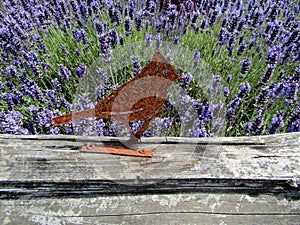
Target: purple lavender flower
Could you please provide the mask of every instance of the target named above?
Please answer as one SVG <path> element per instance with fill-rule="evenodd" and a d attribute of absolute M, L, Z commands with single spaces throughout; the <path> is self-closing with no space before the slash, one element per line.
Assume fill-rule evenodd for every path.
<path fill-rule="evenodd" d="M 63 55 L 66 56 L 68 55 L 68 52 L 65 46 L 63 45 L 62 44 L 61 48 Z"/>
<path fill-rule="evenodd" d="M 296 109 L 294 110 L 292 115 L 291 116 L 288 121 L 287 128 L 288 126 L 288 132 L 299 132 L 300 130 L 300 101 L 298 101 L 298 105 Z"/>
<path fill-rule="evenodd" d="M 151 14 L 155 12 L 157 10 L 153 11 L 152 10 L 154 4 L 155 6 L 154 7 L 156 8 L 156 3 L 152 0 L 146 0 L 145 5 L 145 11 L 146 11 Z"/>
<path fill-rule="evenodd" d="M 52 111 L 47 109 L 43 110 L 43 111 L 39 113 L 40 124 L 47 128 L 49 128 L 53 126 L 54 124 L 52 120 L 52 119 L 54 116 Z"/>
<path fill-rule="evenodd" d="M 198 119 L 196 120 L 195 120 L 193 124 L 193 128 L 189 131 L 189 136 L 192 137 L 205 137 L 209 136 L 206 130 L 204 121 L 200 120 L 202 119 Z"/>
<path fill-rule="evenodd" d="M 125 20 L 125 26 L 124 24 L 125 28 L 125 35 L 128 36 L 132 33 L 133 21 L 129 18 L 131 17 L 126 17 Z"/>
<path fill-rule="evenodd" d="M 150 136 L 150 134 L 155 137 L 156 136 L 161 136 L 159 137 L 166 135 L 166 134 L 168 130 L 171 125 L 171 122 L 169 118 L 156 118 L 152 123 L 150 127 L 150 129 L 149 133 L 150 133 L 149 135 L 146 131 L 144 136 Z M 136 128 L 138 128 L 142 125 L 141 120 L 136 127 L 135 126 L 135 130 L 137 130 Z"/>
<path fill-rule="evenodd" d="M 66 15 L 68 11 L 68 10 L 64 1 L 59 0 L 58 2 L 59 6 L 59 8 L 61 12 L 62 15 Z"/>
<path fill-rule="evenodd" d="M 104 99 L 105 95 L 105 86 L 103 84 L 99 85 L 96 89 L 97 101 L 102 101 L 100 100 Z"/>
<path fill-rule="evenodd" d="M 248 73 L 251 64 L 251 60 L 248 58 L 246 59 L 241 61 L 241 72 L 242 74 L 246 74 L 247 71 Z"/>
<path fill-rule="evenodd" d="M 237 53 L 238 56 L 241 56 L 244 51 L 246 47 L 246 45 L 243 41 L 240 45 L 238 50 Z"/>
<path fill-rule="evenodd" d="M 253 123 L 251 122 L 248 123 L 245 128 L 247 130 L 254 134 L 259 135 L 261 135 L 263 133 L 264 129 L 264 116 L 261 109 L 258 110 L 258 115 L 256 117 L 254 122 Z"/>
<path fill-rule="evenodd" d="M 212 116 L 211 106 L 208 104 L 206 104 L 202 106 L 201 115 L 200 113 L 199 119 L 205 122 L 209 122 L 211 120 Z"/>
<path fill-rule="evenodd" d="M 103 34 L 99 36 L 98 37 L 100 45 L 100 49 L 103 54 L 109 54 L 110 50 L 110 43 L 111 45 L 110 36 L 107 34 Z"/>
<path fill-rule="evenodd" d="M 93 13 L 97 16 L 99 13 L 99 9 L 101 9 L 99 3 L 98 5 L 98 1 L 96 0 L 92 0 L 90 3 L 91 8 L 92 6 Z"/>
<path fill-rule="evenodd" d="M 193 67 L 196 68 L 198 67 L 199 60 L 200 56 L 200 52 L 197 48 L 194 53 L 194 62 Z"/>
<path fill-rule="evenodd" d="M 270 91 L 269 87 L 267 87 L 261 90 L 259 95 L 256 99 L 256 103 L 255 106 L 256 108 L 260 108 L 269 100 L 270 96 Z"/>
<path fill-rule="evenodd" d="M 67 81 L 69 81 L 71 74 L 71 73 L 68 69 L 68 68 L 62 65 L 59 65 L 59 75 L 60 79 L 63 84 Z"/>
<path fill-rule="evenodd" d="M 89 43 L 88 42 L 88 39 L 87 34 L 85 30 L 86 29 L 81 28 L 83 29 L 80 29 L 82 43 L 85 44 Z"/>
<path fill-rule="evenodd" d="M 114 7 L 110 7 L 108 11 L 109 12 L 109 16 L 111 21 L 111 23 L 115 23 L 116 26 L 119 26 L 121 22 L 121 15 L 119 9 Z"/>
<path fill-rule="evenodd" d="M 237 96 L 227 105 L 228 107 L 228 109 L 226 111 L 226 119 L 230 122 L 228 123 L 233 124 L 235 120 L 235 115 L 238 108 L 241 104 L 243 102 L 242 97 L 243 99 L 246 95 L 251 89 L 251 87 L 249 83 L 242 83 L 241 86 L 240 90 Z"/>
<path fill-rule="evenodd" d="M 100 69 L 97 69 L 96 72 L 102 84 L 106 86 L 106 88 L 110 89 L 110 83 L 109 79 L 106 74 L 105 71 L 105 69 L 104 71 L 101 67 Z"/>
<path fill-rule="evenodd" d="M 46 102 L 45 101 L 43 94 L 41 90 L 37 84 L 34 80 L 31 80 L 26 77 L 23 76 L 19 79 L 21 80 L 23 84 L 22 83 L 21 88 L 23 95 L 31 96 L 30 97 L 39 101 L 42 103 Z"/>
<path fill-rule="evenodd" d="M 226 98 L 229 97 L 230 91 L 229 87 L 224 87 L 224 95 Z"/>
<path fill-rule="evenodd" d="M 38 65 L 39 62 L 37 54 L 33 51 L 29 52 L 30 53 L 23 51 L 21 52 L 26 60 L 26 63 L 28 67 L 33 68 L 33 67 Z"/>
<path fill-rule="evenodd" d="M 98 36 L 102 35 L 105 31 L 106 29 L 105 24 L 102 24 L 97 18 L 96 20 L 95 18 L 94 23 L 97 33 Z"/>
<path fill-rule="evenodd" d="M 80 8 L 79 6 L 79 10 L 81 14 L 82 18 L 85 18 L 83 19 L 87 18 L 88 14 L 87 13 L 87 8 L 85 3 L 81 3 Z"/>
<path fill-rule="evenodd" d="M 295 83 L 299 83 L 300 81 L 300 66 L 298 66 L 295 70 L 295 71 L 291 79 L 291 81 Z"/>
<path fill-rule="evenodd" d="M 228 38 L 227 31 L 226 29 L 222 27 L 219 32 L 218 35 L 218 39 L 219 43 L 217 44 L 222 45 L 226 43 L 224 42 L 226 42 Z"/>
<path fill-rule="evenodd" d="M 232 108 L 232 109 L 236 109 L 242 102 L 242 99 L 239 97 L 237 97 L 232 100 L 232 101 L 228 106 Z"/>
<path fill-rule="evenodd" d="M 144 45 L 146 47 L 150 47 L 151 44 L 153 40 L 154 39 L 152 35 L 148 34 L 147 34 L 145 38 Z"/>
<path fill-rule="evenodd" d="M 177 34 L 177 36 L 175 36 L 174 40 L 174 44 L 177 45 L 179 41 L 179 37 L 180 38 Z"/>
<path fill-rule="evenodd" d="M 161 36 L 162 35 L 158 34 L 156 36 L 156 50 L 157 52 L 160 48 L 161 43 L 162 39 L 161 41 Z"/>
<path fill-rule="evenodd" d="M 163 1 L 162 2 L 161 9 L 159 9 L 163 12 L 169 11 L 168 10 L 171 4 L 171 1 L 169 0 L 165 0 Z"/>
<path fill-rule="evenodd" d="M 298 99 L 299 85 L 299 83 L 291 82 L 287 82 L 286 87 L 286 94 L 285 92 L 286 98 L 286 105 L 291 105 L 294 101 Z"/>
<path fill-rule="evenodd" d="M 53 127 L 55 128 L 50 128 L 49 133 L 49 134 L 56 135 L 60 134 L 60 129 L 57 127 Z"/>
<path fill-rule="evenodd" d="M 12 111 L 7 114 L 3 113 L 5 112 L 0 111 L 0 131 L 7 134 L 28 134 L 28 130 L 23 128 L 23 124 L 22 120 L 23 118 L 22 114 L 18 111 Z"/>
<path fill-rule="evenodd" d="M 62 90 L 61 85 L 57 78 L 53 78 L 55 79 L 51 80 L 51 82 L 55 90 L 57 90 L 59 92 L 63 91 Z"/>
<path fill-rule="evenodd" d="M 275 66 L 271 64 L 268 64 L 267 67 L 267 69 L 264 76 L 262 77 L 260 82 L 259 85 L 262 86 L 267 83 L 270 79 L 272 75 L 275 68 Z"/>
<path fill-rule="evenodd" d="M 82 38 L 82 34 L 80 30 L 76 29 L 73 28 L 72 30 L 73 36 L 77 42 L 80 42 Z"/>
<path fill-rule="evenodd" d="M 253 123 L 251 122 L 247 122 L 244 127 L 247 132 L 250 133 L 251 133 Z"/>
<path fill-rule="evenodd" d="M 240 32 L 241 32 L 246 25 L 247 19 L 248 18 L 244 17 L 239 21 L 239 24 L 237 26 L 237 31 Z"/>
<path fill-rule="evenodd" d="M 139 60 L 139 57 L 137 56 L 132 56 L 131 58 L 133 65 L 133 72 L 134 76 L 138 75 L 139 71 L 140 73 L 141 68 Z"/>
<path fill-rule="evenodd" d="M 229 83 L 232 79 L 232 74 L 229 74 L 227 77 L 226 82 Z"/>
<path fill-rule="evenodd" d="M 237 25 L 238 20 L 237 13 L 236 11 L 232 11 L 230 18 L 229 16 L 230 21 L 228 21 L 228 30 L 230 33 L 234 33 L 233 32 Z"/>
<path fill-rule="evenodd" d="M 240 98 L 244 98 L 245 97 L 247 93 L 251 91 L 251 85 L 248 83 L 241 83 L 240 86 L 240 90 L 238 94 L 239 99 Z"/>
<path fill-rule="evenodd" d="M 46 90 L 46 96 L 48 100 L 48 106 L 51 108 L 58 108 L 58 103 L 56 95 L 54 90 Z"/>
<path fill-rule="evenodd" d="M 80 53 L 79 49 L 75 49 L 75 54 L 76 52 L 77 57 L 80 57 L 81 53 Z"/>
<path fill-rule="evenodd" d="M 137 16 L 136 14 L 135 21 L 137 31 L 141 31 L 143 27 L 142 20 L 143 22 L 142 17 L 139 13 Z"/>
<path fill-rule="evenodd" d="M 23 94 L 19 91 L 13 83 L 9 81 L 8 81 L 4 83 L 6 84 L 5 85 L 10 89 L 10 94 L 11 100 L 10 99 L 9 97 L 9 101 L 10 101 L 12 100 L 15 105 L 22 105 L 24 102 Z"/>
<path fill-rule="evenodd" d="M 213 11 L 210 16 L 209 19 L 208 24 L 211 26 L 213 26 L 216 21 L 216 19 L 218 12 L 217 11 Z"/>
<path fill-rule="evenodd" d="M 119 40 L 117 39 L 119 39 L 117 31 L 114 29 L 112 29 L 108 31 L 108 36 L 109 34 L 110 38 L 111 45 L 115 45 L 118 44 Z"/>
<path fill-rule="evenodd" d="M 19 77 L 19 73 L 17 71 L 15 66 L 11 65 L 11 66 L 6 67 L 5 71 L 7 75 L 11 76 L 11 78 L 15 78 Z"/>
<path fill-rule="evenodd" d="M 29 130 L 28 128 L 29 134 L 37 134 L 38 132 L 37 128 L 39 124 L 39 114 L 38 116 L 39 107 L 37 106 L 30 105 L 28 108 L 29 111 L 32 116 L 32 117 L 29 121 Z"/>
<path fill-rule="evenodd" d="M 191 73 L 187 73 L 187 74 L 184 73 L 180 76 L 182 77 L 180 85 L 182 88 L 186 90 L 188 87 L 193 78 L 192 79 L 192 75 Z"/>
<path fill-rule="evenodd" d="M 40 49 L 42 53 L 46 53 L 47 55 L 48 51 L 43 41 L 40 37 L 39 35 L 34 35 L 32 38 L 37 42 L 39 46 L 39 51 Z"/>
<path fill-rule="evenodd" d="M 300 132 L 300 119 L 297 120 L 292 122 L 288 128 L 288 132 Z"/>
<path fill-rule="evenodd" d="M 284 126 L 284 116 L 285 118 L 284 114 L 286 114 L 282 111 L 274 115 L 274 117 L 273 117 L 271 122 L 271 126 L 268 132 L 270 134 L 275 134 L 279 128 Z"/>
<path fill-rule="evenodd" d="M 105 136 L 106 130 L 105 126 L 106 126 L 103 120 L 101 118 L 100 120 L 96 122 L 96 132 L 97 136 Z"/>
<path fill-rule="evenodd" d="M 280 53 L 282 50 L 282 46 L 280 45 L 274 47 L 269 49 L 267 57 L 267 64 L 274 66 L 275 66 L 277 62 L 280 57 Z"/>
<path fill-rule="evenodd" d="M 219 76 L 214 76 L 213 79 L 212 83 L 213 81 L 213 88 L 215 92 L 217 92 L 221 91 L 223 87 L 221 83 L 221 77 Z"/>
<path fill-rule="evenodd" d="M 123 35 L 119 35 L 119 42 L 122 47 L 124 44 L 124 39 Z"/>
<path fill-rule="evenodd" d="M 298 30 L 300 29 L 295 29 L 293 30 L 292 30 L 289 36 L 289 38 L 288 36 L 285 40 L 284 38 L 284 45 L 287 46 L 288 46 L 295 42 L 298 36 L 300 31 Z"/>
<path fill-rule="evenodd" d="M 185 8 L 186 12 L 191 12 L 193 10 L 194 6 L 194 4 L 192 0 L 187 0 L 185 3 Z"/>
<path fill-rule="evenodd" d="M 270 29 L 268 34 L 266 31 L 267 36 L 266 40 L 268 44 L 270 44 L 274 42 L 278 37 L 279 32 L 282 30 L 282 25 L 281 21 L 276 21 L 268 23 L 270 24 Z"/>
<path fill-rule="evenodd" d="M 232 56 L 234 51 L 234 47 L 236 43 L 237 42 L 233 39 L 235 38 L 229 38 L 227 46 L 226 46 L 228 50 L 228 57 L 231 57 Z"/>
<path fill-rule="evenodd" d="M 75 72 L 80 80 L 84 78 L 83 77 L 86 72 L 86 66 L 83 64 L 80 65 L 80 66 L 75 69 Z"/>
<path fill-rule="evenodd" d="M 48 74 L 49 70 L 49 64 L 47 62 L 43 62 L 41 63 L 43 71 L 47 72 Z"/>
<path fill-rule="evenodd" d="M 9 111 L 11 111 L 15 109 L 15 104 L 13 100 L 13 95 L 9 93 L 5 92 L 0 96 L 0 100 L 1 99 L 5 100 Z"/>
<path fill-rule="evenodd" d="M 253 46 L 256 46 L 257 42 L 256 44 L 257 40 L 255 36 L 253 39 L 252 37 L 250 44 L 248 46 L 249 51 Z"/>
<path fill-rule="evenodd" d="M 176 25 L 176 20 L 178 13 L 176 9 L 176 8 L 175 6 L 172 10 L 170 6 L 170 10 L 169 10 L 166 15 L 167 17 L 165 22 L 164 20 L 165 25 L 162 25 L 162 27 L 167 28 L 167 26 L 168 24 L 170 28 L 168 29 L 175 29 Z M 196 17 L 195 19 L 197 19 Z M 195 25 L 194 23 L 193 25 Z"/>
<path fill-rule="evenodd" d="M 157 33 L 160 33 L 162 26 L 162 20 L 160 19 L 155 22 L 156 30 Z"/>

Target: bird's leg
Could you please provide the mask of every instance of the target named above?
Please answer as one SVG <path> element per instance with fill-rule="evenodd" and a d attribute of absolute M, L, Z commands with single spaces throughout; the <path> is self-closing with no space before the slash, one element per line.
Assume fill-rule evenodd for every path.
<path fill-rule="evenodd" d="M 153 114 L 150 118 L 146 118 L 144 121 L 144 122 L 137 132 L 133 133 L 134 132 L 130 132 L 130 139 L 128 141 L 124 142 L 124 145 L 132 149 L 135 149 L 134 146 L 135 145 L 140 141 L 143 134 L 148 128 L 151 122 L 156 118 L 161 115 L 164 111 L 165 110 L 160 109 L 157 113 Z M 131 130 L 130 126 L 126 123 L 125 127 L 126 126 L 129 130 Z"/>
<path fill-rule="evenodd" d="M 156 113 L 151 116 L 151 117 L 146 119 L 140 128 L 134 135 L 136 138 L 140 139 L 143 134 L 148 128 L 150 124 L 153 120 L 161 115 L 161 114 L 165 111 L 161 109 Z"/>
<path fill-rule="evenodd" d="M 132 132 L 130 132 L 130 136 L 129 140 L 125 142 L 126 146 L 130 146 L 128 147 L 133 148 L 134 145 L 138 144 L 139 141 L 141 141 L 141 139 L 135 136 L 136 135 Z"/>
<path fill-rule="evenodd" d="M 132 131 L 131 128 L 127 122 L 123 122 L 123 123 L 130 132 L 130 136 L 129 140 L 128 140 L 121 144 L 123 145 L 127 148 L 135 149 L 134 148 L 133 146 L 137 144 L 139 142 L 140 138 L 136 137 Z"/>

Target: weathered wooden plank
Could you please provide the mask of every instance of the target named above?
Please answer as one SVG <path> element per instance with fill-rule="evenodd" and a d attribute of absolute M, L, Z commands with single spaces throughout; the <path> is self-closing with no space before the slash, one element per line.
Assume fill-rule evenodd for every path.
<path fill-rule="evenodd" d="M 114 138 L 82 137 L 72 136 L 22 136 L 0 135 L 0 220 L 1 224 L 97 224 L 101 223 L 114 224 L 241 224 L 300 224 L 300 195 L 299 190 L 300 160 L 300 133 L 253 137 L 197 139 L 185 138 L 144 138 L 142 147 L 152 147 L 154 156 L 150 158 L 140 158 L 102 154 L 79 153 L 79 149 L 83 144 L 92 143 L 107 145 L 117 145 L 120 139 Z"/>
<path fill-rule="evenodd" d="M 300 152 L 299 147 L 299 133 L 289 135 L 278 135 L 242 138 L 219 138 L 205 139 L 175 138 L 163 139 L 155 138 L 144 139 L 142 146 L 153 147 L 154 158 L 142 158 L 101 154 L 82 153 L 78 150 L 84 143 L 110 144 L 114 145 L 118 144 L 118 139 L 114 138 L 81 137 L 71 136 L 10 136 L 4 135 L 0 136 L 0 195 L 2 199 L 13 198 L 28 198 L 68 196 L 77 197 L 82 197 L 82 193 L 88 193 L 90 197 L 106 194 L 132 194 L 188 192 L 240 193 L 249 194 L 270 194 L 292 199 L 299 199 Z"/>
<path fill-rule="evenodd" d="M 193 194 L 154 195 L 120 196 L 112 196 L 89 198 L 40 199 L 36 200 L 4 200 L 0 201 L 1 212 L 0 217 L 1 224 L 242 224 L 300 224 L 300 201 L 289 201 L 285 199 L 279 200 L 273 196 L 264 195 L 256 196 L 252 196 L 240 194 L 207 194 L 195 193 Z"/>
<path fill-rule="evenodd" d="M 153 158 L 141 158 L 103 154 L 79 153 L 78 148 L 88 142 L 104 144 L 117 144 L 117 139 L 111 138 L 79 137 L 69 136 L 12 136 L 0 135 L 0 177 L 1 181 L 14 180 L 26 181 L 33 180 L 53 181 L 106 179 L 113 180 L 135 180 L 139 178 L 152 180 L 174 178 L 227 178 L 250 179 L 297 179 L 300 175 L 300 133 L 277 135 L 259 137 L 237 138 L 213 138 L 209 139 L 171 138 L 167 141 L 163 139 L 143 139 L 142 147 L 153 148 Z"/>

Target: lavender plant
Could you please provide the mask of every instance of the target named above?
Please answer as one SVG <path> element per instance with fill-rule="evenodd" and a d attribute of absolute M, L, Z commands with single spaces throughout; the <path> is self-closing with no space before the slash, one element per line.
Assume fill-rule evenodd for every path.
<path fill-rule="evenodd" d="M 226 120 L 226 136 L 272 134 L 282 132 L 300 132 L 300 100 L 299 96 L 300 68 L 299 64 L 300 58 L 300 6 L 298 1 L 275 0 L 261 1 L 256 0 L 244 1 L 227 0 L 223 1 L 211 0 L 209 6 L 208 1 L 199 0 L 195 6 L 189 1 L 178 8 L 166 0 L 162 10 L 157 0 L 138 1 L 134 0 L 119 1 L 81 0 L 51 0 L 47 1 L 35 0 L 4 0 L 0 12 L 0 133 L 21 134 L 68 134 L 79 133 L 70 125 L 54 128 L 51 118 L 70 111 L 78 85 L 86 75 L 87 70 L 97 59 L 101 59 L 109 65 L 112 61 L 112 52 L 122 46 L 136 42 L 142 42 L 146 48 L 154 44 L 158 51 L 161 47 L 162 40 L 189 49 L 194 59 L 187 67 L 192 71 L 181 71 L 183 78 L 180 84 L 187 95 L 178 98 L 182 104 L 193 104 L 198 111 L 198 117 L 191 121 L 192 126 L 188 136 L 199 137 L 213 136 L 217 127 L 212 125 L 214 115 L 220 109 L 220 105 L 208 100 L 207 96 L 216 91 L 220 95 L 224 95 Z M 106 74 L 101 69 L 97 72 L 104 85 L 96 87 L 98 100 L 102 99 L 116 87 L 136 75 L 147 62 L 139 62 L 139 55 L 128 55 L 132 60 L 132 66 L 111 74 Z M 172 106 L 166 106 L 170 111 L 153 121 L 153 126 L 144 134 L 150 136 L 169 134 L 166 130 L 171 128 L 170 135 L 177 135 L 176 112 L 172 111 Z M 116 135 L 116 126 L 113 120 L 100 120 L 92 122 L 98 136 Z M 208 90 L 200 89 L 206 75 L 197 69 L 201 63 L 205 63 L 214 75 Z M 167 55 L 170 60 L 182 60 L 179 54 Z M 139 122 L 130 126 L 139 126 Z M 82 102 L 86 101 L 83 95 Z"/>

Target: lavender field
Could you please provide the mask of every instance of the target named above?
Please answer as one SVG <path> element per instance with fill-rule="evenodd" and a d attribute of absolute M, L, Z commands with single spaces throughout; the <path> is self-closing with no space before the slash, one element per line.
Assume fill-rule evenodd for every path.
<path fill-rule="evenodd" d="M 177 97 L 181 105 L 192 105 L 198 114 L 195 118 L 189 118 L 189 111 L 178 119 L 178 114 L 172 105 L 172 101 L 166 103 L 166 112 L 154 121 L 144 136 L 180 136 L 180 122 L 189 120 L 190 127 L 186 135 L 192 137 L 206 137 L 215 135 L 216 127 L 222 128 L 222 136 L 260 135 L 300 131 L 300 96 L 299 92 L 300 74 L 300 1 L 274 0 L 261 1 L 255 0 L 244 1 L 232 0 L 198 0 L 196 4 L 188 0 L 178 8 L 166 0 L 161 10 L 158 0 L 121 0 L 117 1 L 103 0 L 50 0 L 46 1 L 32 0 L 6 0 L 2 2 L 0 16 L 0 133 L 9 134 L 71 134 L 90 135 L 89 127 L 93 127 L 95 134 L 101 136 L 116 136 L 118 127 L 115 121 L 108 119 L 91 120 L 86 127 L 79 132 L 73 123 L 55 128 L 51 118 L 72 111 L 95 106 L 96 102 L 91 102 L 86 94 L 80 94 L 80 103 L 74 105 L 74 97 L 89 68 L 99 59 L 106 65 L 113 65 L 113 52 L 132 43 L 141 42 L 145 48 L 153 44 L 158 51 L 162 43 L 172 43 L 170 48 L 179 46 L 191 52 L 190 56 L 191 60 L 186 70 L 177 69 L 183 79 L 178 83 L 185 94 Z M 98 68 L 94 75 L 102 83 L 95 89 L 98 102 L 123 83 L 136 75 L 147 62 L 140 60 L 139 55 L 126 53 L 132 64 L 112 74 L 107 74 L 104 69 Z M 196 69 L 204 63 L 212 75 L 209 87 L 202 88 L 202 80 L 208 75 Z M 213 94 L 222 95 L 223 102 L 213 102 L 207 97 Z M 182 56 L 175 54 L 165 55 L 169 61 L 182 60 Z M 224 120 L 218 121 L 214 119 L 217 111 L 224 112 Z M 141 122 L 129 124 L 135 129 Z"/>

